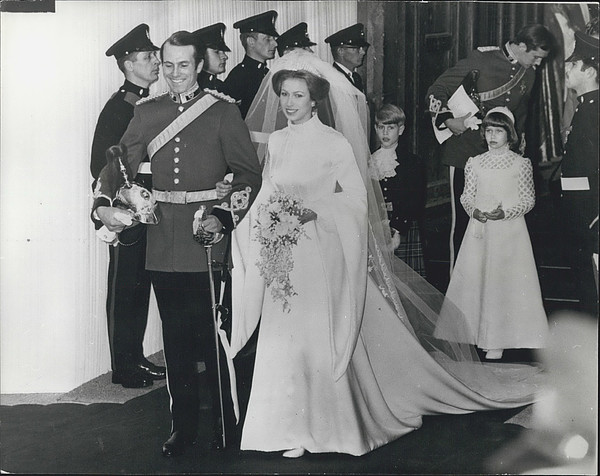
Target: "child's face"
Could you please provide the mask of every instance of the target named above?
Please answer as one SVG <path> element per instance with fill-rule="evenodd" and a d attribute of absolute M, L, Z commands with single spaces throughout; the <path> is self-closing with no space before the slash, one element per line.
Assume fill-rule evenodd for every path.
<path fill-rule="evenodd" d="M 489 148 L 492 149 L 499 149 L 503 147 L 507 144 L 508 140 L 508 136 L 507 132 L 504 128 L 495 126 L 489 126 L 485 128 L 485 138 Z"/>
<path fill-rule="evenodd" d="M 388 124 L 376 123 L 375 128 L 378 137 L 381 143 L 382 147 L 387 149 L 395 147 L 399 139 L 399 136 L 403 133 L 404 125 L 401 126 L 397 124 Z"/>

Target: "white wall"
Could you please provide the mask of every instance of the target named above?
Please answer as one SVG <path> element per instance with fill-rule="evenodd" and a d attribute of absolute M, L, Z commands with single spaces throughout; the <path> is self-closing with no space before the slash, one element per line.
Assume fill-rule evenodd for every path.
<path fill-rule="evenodd" d="M 316 52 L 324 59 L 331 59 L 323 39 L 331 33 L 356 22 L 356 1 L 249 2 L 242 0 L 182 0 L 178 1 L 56 1 L 56 13 L 1 13 L 1 45 L 0 250 L 0 393 L 64 392 L 109 370 L 110 358 L 107 337 L 105 308 L 108 255 L 106 246 L 95 237 L 89 214 L 91 204 L 89 158 L 95 123 L 103 105 L 123 81 L 113 58 L 107 58 L 103 52 L 117 39 L 139 23 L 148 23 L 153 42 L 159 46 L 170 33 L 182 29 L 193 30 L 221 21 L 227 24 L 226 41 L 231 50 L 227 73 L 243 57 L 243 51 L 232 25 L 236 20 L 270 9 L 278 10 L 277 30 L 281 33 L 301 21 L 308 22 L 310 38 L 317 43 Z M 159 317 L 153 300 L 145 343 L 146 355 L 162 348 Z M 165 90 L 162 78 L 152 90 Z"/>

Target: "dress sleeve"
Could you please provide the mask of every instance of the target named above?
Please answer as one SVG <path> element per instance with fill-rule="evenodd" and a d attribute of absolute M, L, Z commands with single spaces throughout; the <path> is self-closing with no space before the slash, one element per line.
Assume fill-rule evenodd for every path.
<path fill-rule="evenodd" d="M 526 159 L 522 159 L 521 168 L 520 166 L 518 181 L 519 203 L 505 211 L 505 216 L 504 220 L 514 219 L 522 216 L 529 212 L 535 205 L 535 191 L 533 177 L 532 166 L 530 160 Z"/>
<path fill-rule="evenodd" d="M 464 171 L 465 177 L 465 185 L 464 190 L 460 198 L 460 201 L 467 214 L 472 218 L 475 207 L 475 201 L 477 190 L 477 180 L 473 164 L 474 158 L 468 158 Z"/>

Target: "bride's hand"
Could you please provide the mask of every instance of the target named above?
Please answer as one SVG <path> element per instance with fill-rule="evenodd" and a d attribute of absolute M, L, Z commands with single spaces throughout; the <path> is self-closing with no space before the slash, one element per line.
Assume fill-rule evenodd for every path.
<path fill-rule="evenodd" d="M 305 209 L 303 213 L 299 216 L 299 220 L 301 224 L 304 224 L 310 221 L 316 220 L 317 218 L 317 214 L 313 211 L 309 209 Z"/>

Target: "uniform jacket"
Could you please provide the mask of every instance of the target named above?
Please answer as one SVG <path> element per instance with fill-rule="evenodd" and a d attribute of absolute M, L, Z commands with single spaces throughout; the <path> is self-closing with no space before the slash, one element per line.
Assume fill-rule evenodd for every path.
<path fill-rule="evenodd" d="M 598 138 L 599 124 L 599 91 L 595 90 L 578 97 L 578 104 L 571 124 L 572 128 L 568 136 L 564 155 L 561 163 L 562 177 L 588 177 L 589 190 L 573 191 L 562 191 L 563 202 L 571 202 L 573 208 L 572 212 L 580 216 L 581 226 L 588 226 L 598 214 L 598 192 L 599 142 Z"/>
<path fill-rule="evenodd" d="M 243 118 L 245 118 L 252 102 L 260 86 L 263 79 L 269 70 L 265 64 L 255 60 L 246 55 L 241 63 L 235 66 L 226 79 L 224 83 L 225 90 L 224 93 L 240 101 L 239 107 Z"/>
<path fill-rule="evenodd" d="M 146 269 L 170 272 L 195 272 L 207 270 L 206 254 L 202 246 L 193 239 L 192 226 L 194 214 L 202 204 L 224 224 L 224 232 L 229 232 L 242 219 L 259 190 L 262 181 L 260 166 L 246 126 L 236 106 L 224 101 L 218 101 L 176 135 L 154 154 L 151 161 L 154 188 L 163 191 L 197 191 L 214 189 L 216 182 L 221 181 L 226 173 L 234 172 L 233 189 L 223 200 L 188 204 L 158 203 L 157 213 L 160 221 L 157 225 L 148 226 L 148 239 Z M 136 105 L 134 116 L 121 141 L 128 149 L 127 163 L 130 169 L 135 170 L 146 154 L 148 144 L 179 115 L 208 93 L 199 90 L 199 95 L 183 104 L 174 101 L 168 93 Z M 117 186 L 107 167 L 101 173 L 96 191 L 97 203 L 104 198 L 113 199 Z M 222 260 L 227 240 L 223 240 L 212 248 L 214 260 Z"/>
<path fill-rule="evenodd" d="M 391 203 L 393 211 L 387 211 L 391 227 L 399 231 L 401 235 L 406 235 L 414 220 L 420 220 L 423 216 L 426 198 L 426 175 L 424 166 L 420 158 L 416 155 L 406 151 L 401 151 L 402 147 L 400 143 L 396 149 L 398 165 L 395 170 L 397 175 L 380 180 L 381 189 L 386 203 Z"/>
<path fill-rule="evenodd" d="M 215 90 L 224 93 L 225 91 L 224 86 L 224 82 L 217 77 L 216 75 L 209 73 L 205 71 L 201 71 L 198 75 L 198 82 L 201 89 L 206 89 Z"/>
<path fill-rule="evenodd" d="M 427 91 L 426 104 L 430 102 L 430 94 L 442 102 L 442 109 L 447 106 L 447 102 L 469 72 L 475 69 L 480 71 L 477 87 L 479 93 L 496 89 L 510 81 L 522 67 L 518 62 L 509 56 L 506 48 L 490 47 L 481 47 L 470 53 L 468 57 L 460 61 L 441 75 Z M 523 132 L 527 114 L 528 104 L 535 77 L 535 72 L 533 68 L 528 68 L 519 82 L 509 91 L 496 98 L 482 103 L 483 113 L 496 106 L 506 106 L 512 111 L 515 117 L 515 126 L 518 134 Z M 452 136 L 442 144 L 442 164 L 463 168 L 468 158 L 485 152 L 487 148 L 478 130 L 469 129 L 459 136 Z M 448 115 L 444 120 L 452 116 Z"/>

